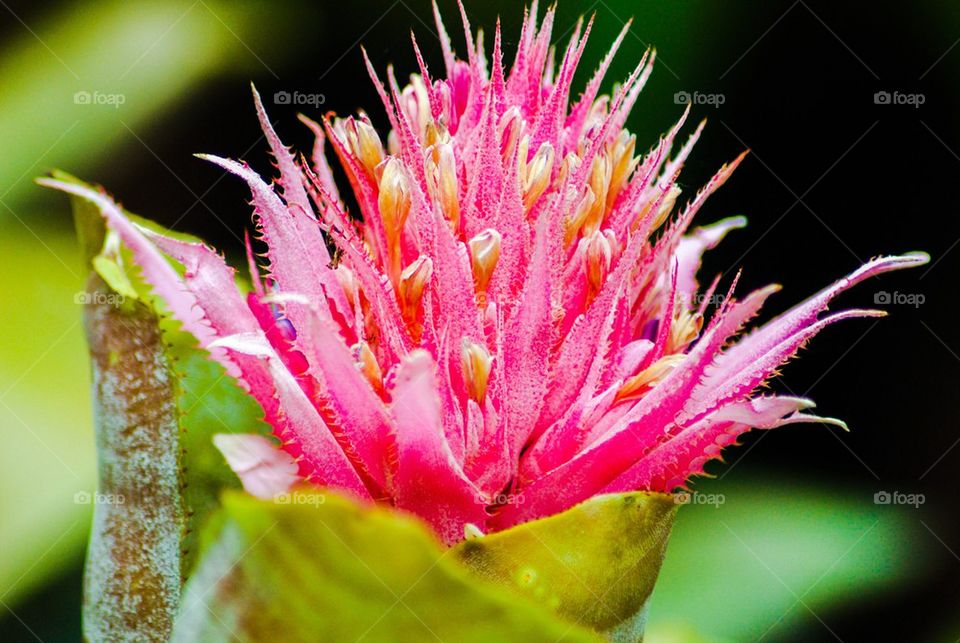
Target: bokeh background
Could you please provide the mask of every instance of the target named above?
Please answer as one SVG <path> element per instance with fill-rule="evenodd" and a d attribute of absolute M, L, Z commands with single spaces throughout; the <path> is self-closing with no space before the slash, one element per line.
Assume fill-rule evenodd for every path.
<path fill-rule="evenodd" d="M 649 45 L 657 46 L 658 65 L 629 122 L 642 148 L 650 147 L 683 111 L 678 91 L 694 97 L 693 119 L 709 118 L 708 128 L 681 178 L 688 195 L 745 147 L 753 153 L 699 216 L 701 223 L 745 213 L 751 225 L 732 234 L 706 261 L 705 276 L 743 269 L 742 290 L 777 281 L 785 287 L 770 309 L 780 311 L 877 254 L 923 249 L 932 254 L 931 266 L 874 280 L 842 298 L 841 306 L 868 306 L 890 294 L 889 319 L 847 322 L 825 332 L 771 388 L 814 396 L 822 414 L 846 419 L 852 432 L 811 424 L 751 436 L 695 488 L 713 502 L 682 509 L 653 604 L 648 641 L 957 640 L 960 636 L 960 520 L 958 514 L 960 344 L 956 280 L 960 266 L 960 120 L 960 7 L 948 0 L 919 3 L 837 3 L 819 0 L 723 3 L 709 0 L 561 0 L 555 38 L 564 42 L 578 15 L 595 13 L 597 22 L 579 79 L 582 84 L 628 17 L 635 19 L 607 82 L 625 76 Z M 361 63 L 361 43 L 380 70 L 392 61 L 402 76 L 416 67 L 408 41 L 413 28 L 432 68 L 441 64 L 429 3 L 424 0 L 321 2 L 195 0 L 88 2 L 0 1 L 0 634 L 0 641 L 78 641 L 82 556 L 91 509 L 74 497 L 96 486 L 85 349 L 75 295 L 81 288 L 81 268 L 66 199 L 33 186 L 32 178 L 56 167 L 107 186 L 130 210 L 203 237 L 235 256 L 251 217 L 244 186 L 191 155 L 203 151 L 245 159 L 264 172 L 271 171 L 250 101 L 248 81 L 256 82 L 283 139 L 306 151 L 312 139 L 295 114 L 367 110 L 378 125 L 385 120 Z M 467 1 L 473 24 L 490 32 L 500 15 L 508 56 L 519 34 L 522 5 L 506 0 Z M 315 105 L 274 104 L 275 92 L 310 94 Z M 454 4 L 441 0 L 451 33 L 459 34 Z"/>

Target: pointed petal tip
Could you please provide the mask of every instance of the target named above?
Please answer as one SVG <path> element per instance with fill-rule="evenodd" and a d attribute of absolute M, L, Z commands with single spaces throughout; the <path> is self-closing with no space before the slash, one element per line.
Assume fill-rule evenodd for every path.
<path fill-rule="evenodd" d="M 731 231 L 745 228 L 748 224 L 748 220 L 746 216 L 742 215 L 734 215 L 701 227 L 704 228 L 723 231 L 724 235 Z"/>
<path fill-rule="evenodd" d="M 835 426 L 846 432 L 850 432 L 848 425 L 842 420 L 837 418 L 817 416 L 798 412 L 786 418 L 782 423 L 785 424 L 797 424 L 801 423 L 827 425 Z"/>
<path fill-rule="evenodd" d="M 104 199 L 117 208 L 119 213 L 119 206 L 112 196 L 108 194 L 99 185 L 78 184 L 52 176 L 37 177 L 34 181 L 40 186 L 71 194 L 84 198 L 96 204 L 102 208 L 103 206 L 99 200 Z"/>
<path fill-rule="evenodd" d="M 880 256 L 870 261 L 865 265 L 874 267 L 879 270 L 870 274 L 878 274 L 892 270 L 920 266 L 929 263 L 931 257 L 928 253 L 921 251 L 914 251 L 898 255 Z"/>
<path fill-rule="evenodd" d="M 34 178 L 34 183 L 40 186 L 54 189 L 58 189 L 61 182 L 51 177 L 43 176 Z"/>
<path fill-rule="evenodd" d="M 297 112 L 296 116 L 300 121 L 312 129 L 315 127 L 319 127 L 319 124 L 313 119 L 306 115 L 301 112 Z"/>
<path fill-rule="evenodd" d="M 845 309 L 830 316 L 823 319 L 833 319 L 838 320 L 855 317 L 862 318 L 881 318 L 886 317 L 890 314 L 885 310 L 871 309 Z"/>
<path fill-rule="evenodd" d="M 824 417 L 820 419 L 820 423 L 830 425 L 836 426 L 848 433 L 850 432 L 850 429 L 846 422 L 842 420 L 837 418 Z"/>
<path fill-rule="evenodd" d="M 237 161 L 213 154 L 203 153 L 195 153 L 193 157 L 206 161 L 230 171 L 237 167 L 244 167 L 247 165 L 243 162 Z"/>
<path fill-rule="evenodd" d="M 925 265 L 929 263 L 931 258 L 928 252 L 921 251 L 913 251 L 899 255 L 898 259 L 902 260 L 902 266 L 907 267 Z"/>

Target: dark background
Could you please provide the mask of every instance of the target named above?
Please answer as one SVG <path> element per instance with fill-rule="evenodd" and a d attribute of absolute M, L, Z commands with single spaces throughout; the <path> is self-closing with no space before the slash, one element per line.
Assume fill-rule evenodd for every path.
<path fill-rule="evenodd" d="M 867 282 L 833 307 L 870 307 L 879 291 L 923 295 L 922 306 L 888 305 L 889 319 L 849 321 L 825 331 L 772 388 L 814 396 L 820 413 L 847 420 L 851 433 L 814 425 L 749 435 L 715 472 L 757 479 L 801 477 L 821 484 L 925 494 L 926 503 L 909 516 L 923 526 L 910 554 L 926 560 L 923 579 L 868 601 L 840 602 L 824 619 L 830 626 L 771 632 L 764 640 L 939 640 L 955 625 L 960 586 L 960 532 L 956 496 L 960 433 L 956 410 L 960 365 L 955 278 L 960 267 L 958 88 L 960 7 L 950 2 L 899 3 L 773 2 L 598 2 L 561 0 L 556 35 L 564 33 L 581 13 L 597 12 L 597 28 L 580 73 L 580 87 L 628 16 L 636 18 L 609 79 L 623 78 L 649 43 L 658 48 L 658 65 L 629 122 L 641 149 L 649 148 L 683 111 L 673 100 L 677 91 L 722 94 L 722 106 L 695 105 L 692 119 L 709 118 L 708 126 L 680 181 L 689 196 L 721 165 L 748 147 L 753 153 L 698 217 L 701 223 L 740 213 L 751 221 L 710 254 L 703 276 L 743 268 L 741 292 L 776 280 L 785 286 L 769 307 L 780 311 L 879 254 L 926 250 L 932 265 Z M 265 173 L 270 170 L 244 78 L 215 74 L 134 133 L 118 128 L 116 152 L 81 168 L 65 167 L 107 186 L 133 211 L 199 235 L 229 253 L 237 253 L 250 215 L 244 186 L 190 155 L 202 151 L 243 158 Z M 345 2 L 279 3 L 276 10 L 295 14 L 297 28 L 267 34 L 281 44 L 246 62 L 246 75 L 256 83 L 285 142 L 307 152 L 313 139 L 295 118 L 297 107 L 270 104 L 274 91 L 323 93 L 324 109 L 346 114 L 364 106 L 378 125 L 385 118 L 362 66 L 358 42 L 363 42 L 378 70 L 393 62 L 401 79 L 416 67 L 408 40 L 412 26 L 433 70 L 442 68 L 427 1 Z M 42 641 L 77 637 L 80 572 L 76 565 L 16 609 Z M 520 4 L 514 1 L 467 2 L 473 25 L 491 33 L 497 14 L 502 18 L 508 58 L 519 33 Z M 0 41 L 24 35 L 24 23 L 33 24 L 63 5 L 9 0 L 0 9 Z M 922 106 L 875 104 L 875 92 L 923 95 Z M 20 622 L 0 619 L 0 640 L 33 640 Z M 36 195 L 57 225 L 70 225 L 61 199 Z M 448 0 L 440 3 L 458 50 L 463 50 L 455 8 Z"/>

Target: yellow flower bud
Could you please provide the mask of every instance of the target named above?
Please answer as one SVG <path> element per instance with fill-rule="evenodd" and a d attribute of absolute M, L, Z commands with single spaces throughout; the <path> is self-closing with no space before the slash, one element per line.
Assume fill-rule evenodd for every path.
<path fill-rule="evenodd" d="M 352 119 L 347 119 L 345 130 L 349 147 L 352 152 L 372 178 L 375 174 L 376 167 L 384 160 L 384 153 L 381 141 L 375 130 L 369 122 L 363 119 Z"/>
<path fill-rule="evenodd" d="M 375 390 L 382 395 L 384 391 L 382 376 L 382 371 L 373 352 L 367 342 L 361 341 L 352 347 L 353 354 L 359 368 Z"/>
<path fill-rule="evenodd" d="M 485 291 L 492 273 L 496 266 L 500 255 L 502 236 L 497 230 L 490 228 L 478 234 L 468 242 L 476 287 L 478 291 Z"/>
<path fill-rule="evenodd" d="M 492 359 L 485 347 L 464 337 L 461 352 L 461 364 L 464 380 L 469 396 L 478 403 L 482 403 L 486 393 L 490 371 L 492 366 Z"/>
<path fill-rule="evenodd" d="M 555 155 L 553 145 L 544 142 L 529 163 L 525 163 L 521 156 L 521 163 L 524 207 L 528 212 L 550 185 Z"/>
<path fill-rule="evenodd" d="M 633 399 L 638 399 L 666 377 L 675 367 L 686 359 L 686 354 L 672 354 L 661 358 L 639 373 L 626 380 L 616 395 L 616 402 Z"/>
<path fill-rule="evenodd" d="M 429 257 L 422 255 L 405 268 L 401 274 L 399 290 L 401 304 L 405 317 L 409 315 L 410 321 L 415 317 L 426 286 L 432 276 L 433 270 L 433 262 Z"/>
<path fill-rule="evenodd" d="M 454 232 L 459 231 L 460 213 L 456 161 L 452 145 L 448 143 L 442 143 L 434 147 L 432 154 L 428 155 L 426 163 L 426 173 L 428 188 L 431 197 L 434 202 L 439 203 Z"/>
<path fill-rule="evenodd" d="M 598 230 L 589 236 L 581 240 L 580 247 L 583 257 L 588 284 L 588 292 L 591 299 L 602 287 L 618 249 L 618 242 L 614 233 L 609 229 L 602 232 Z"/>

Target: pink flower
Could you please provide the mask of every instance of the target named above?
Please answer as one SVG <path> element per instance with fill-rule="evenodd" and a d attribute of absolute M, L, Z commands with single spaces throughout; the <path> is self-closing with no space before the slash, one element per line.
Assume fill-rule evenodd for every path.
<path fill-rule="evenodd" d="M 244 296 L 234 284 L 234 271 L 211 248 L 162 236 L 130 221 L 106 196 L 74 185 L 46 181 L 96 202 L 136 259 L 146 279 L 185 327 L 259 401 L 282 446 L 256 436 L 220 436 L 216 441 L 250 492 L 267 497 L 305 481 L 396 506 L 425 518 L 447 544 L 461 540 L 468 524 L 487 532 L 558 512 L 597 494 L 644 489 L 668 492 L 683 485 L 746 430 L 809 421 L 843 423 L 809 415 L 810 400 L 754 392 L 813 335 L 838 319 L 882 315 L 878 311 L 850 310 L 822 317 L 832 297 L 870 276 L 926 262 L 923 253 L 877 259 L 735 342 L 735 337 L 777 287 L 762 288 L 739 301 L 695 281 L 702 254 L 745 221 L 733 218 L 688 232 L 692 218 L 744 157 L 722 168 L 683 208 L 676 179 L 703 125 L 671 156 L 685 114 L 649 153 L 640 155 L 624 123 L 653 67 L 654 54 L 647 55 L 613 96 L 599 96 L 601 82 L 627 26 L 578 100 L 571 101 L 571 83 L 592 25 L 579 25 L 556 68 L 549 48 L 553 9 L 538 27 L 535 5 L 523 28 L 511 73 L 503 70 L 499 27 L 488 60 L 463 15 L 468 61 L 457 60 L 438 17 L 446 79 L 434 79 L 417 50 L 420 70 L 402 90 L 390 70 L 386 86 L 366 62 L 393 128 L 384 143 L 365 116 L 306 121 L 318 138 L 310 162 L 295 157 L 277 138 L 255 93 L 257 113 L 280 171 L 277 190 L 242 163 L 210 156 L 203 157 L 244 179 L 252 192 L 257 229 L 268 248 L 265 268 L 248 252 L 253 289 Z M 348 213 L 328 166 L 326 143 L 343 166 L 360 211 Z M 182 277 L 169 265 L 168 257 L 183 265 Z"/>

